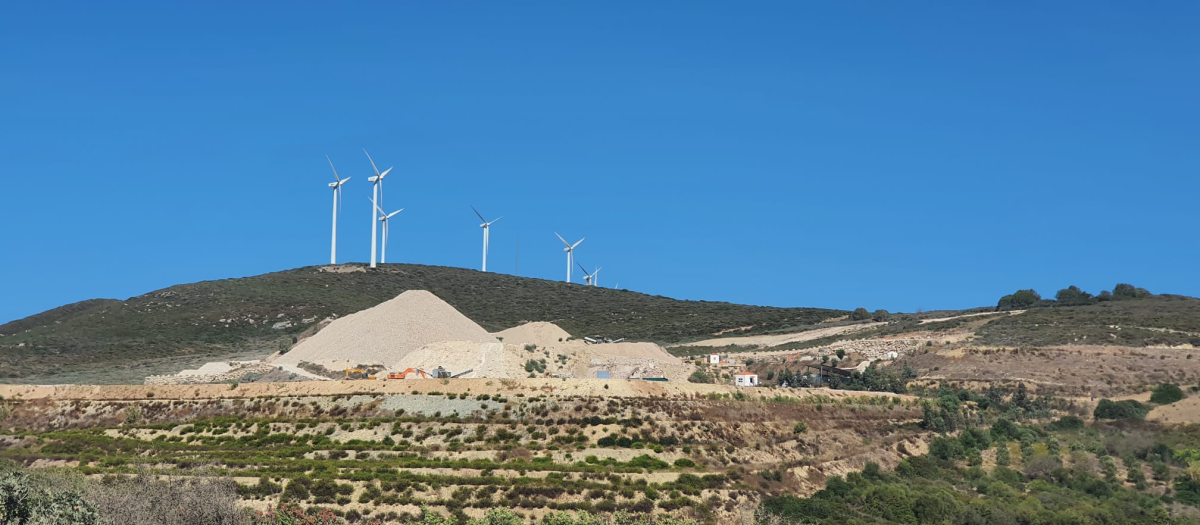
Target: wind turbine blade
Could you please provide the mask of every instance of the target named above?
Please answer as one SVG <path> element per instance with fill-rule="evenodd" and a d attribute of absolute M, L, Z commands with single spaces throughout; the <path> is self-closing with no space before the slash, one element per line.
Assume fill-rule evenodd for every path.
<path fill-rule="evenodd" d="M 364 148 L 363 152 L 367 155 L 369 160 L 372 165 L 374 172 L 377 177 L 379 176 L 379 172 L 375 164 L 369 154 L 369 152 L 368 154 Z"/>
<path fill-rule="evenodd" d="M 585 268 L 580 263 L 576 262 L 576 263 L 585 274 L 586 276 L 588 273 Z"/>
<path fill-rule="evenodd" d="M 561 237 L 562 236 L 556 233 L 558 232 L 555 232 L 555 235 L 569 248 L 571 248 L 571 245 Z"/>
<path fill-rule="evenodd" d="M 583 242 L 584 240 L 582 237 L 578 242 L 573 245 L 570 246 L 571 249 L 573 249 Z"/>
<path fill-rule="evenodd" d="M 390 219 L 392 217 L 400 213 L 405 210 L 402 208 L 398 210 L 387 215 L 386 218 Z"/>
<path fill-rule="evenodd" d="M 346 177 L 348 178 L 339 180 L 339 184 L 338 182 L 339 187 L 344 184 L 352 178 L 353 177 Z"/>
<path fill-rule="evenodd" d="M 338 175 L 330 159 L 327 154 L 327 161 L 328 161 L 335 176 L 335 182 L 336 180 L 339 184 L 343 182 L 342 181 Z"/>
<path fill-rule="evenodd" d="M 381 174 L 379 174 L 379 178 L 382 179 L 389 173 L 393 170 L 393 167 L 390 167 Z"/>
<path fill-rule="evenodd" d="M 479 211 L 472 206 L 474 205 L 469 205 L 474 212 L 480 219 L 480 220 L 485 223 L 489 222 L 478 212 Z"/>
<path fill-rule="evenodd" d="M 368 201 L 372 202 L 373 206 L 375 209 L 377 213 L 377 215 L 382 215 L 383 211 L 372 199 L 368 197 Z"/>
<path fill-rule="evenodd" d="M 504 216 L 500 216 L 500 217 L 492 221 L 487 223 L 489 226 L 494 223 L 497 222 L 503 218 L 504 218 Z"/>

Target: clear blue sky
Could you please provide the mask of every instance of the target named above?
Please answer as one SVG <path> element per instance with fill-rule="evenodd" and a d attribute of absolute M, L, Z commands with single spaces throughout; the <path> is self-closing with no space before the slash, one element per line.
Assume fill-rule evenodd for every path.
<path fill-rule="evenodd" d="M 583 242 L 578 261 L 604 268 L 601 284 L 676 297 L 772 305 L 909 310 L 983 306 L 1018 288 L 1033 287 L 1047 295 L 1071 283 L 1096 293 L 1122 280 L 1159 292 L 1200 295 L 1197 201 L 1200 160 L 1200 5 L 1192 3 L 1070 2 L 607 2 L 205 2 L 187 7 L 170 2 L 46 2 L 12 2 L 0 19 L 0 159 L 4 220 L 0 257 L 0 322 L 91 297 L 125 298 L 178 283 L 249 275 L 328 262 L 330 210 L 328 154 L 348 182 L 339 238 L 342 260 L 366 261 L 369 253 L 368 149 L 381 167 L 390 166 L 387 208 L 408 208 L 395 222 L 389 253 L 393 261 L 477 268 L 482 237 L 469 203 L 489 215 L 507 215 L 493 229 L 491 269 L 511 274 L 519 235 L 521 275 L 563 279 L 564 255 L 553 231 Z"/>

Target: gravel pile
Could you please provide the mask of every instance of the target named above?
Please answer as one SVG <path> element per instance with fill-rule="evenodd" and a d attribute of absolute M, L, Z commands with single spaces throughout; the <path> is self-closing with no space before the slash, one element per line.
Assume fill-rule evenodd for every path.
<path fill-rule="evenodd" d="M 403 362 L 406 356 L 426 345 L 452 341 L 476 344 L 462 346 L 463 352 L 478 352 L 481 343 L 499 343 L 493 336 L 447 303 L 428 291 L 411 290 L 375 307 L 352 314 L 334 321 L 314 335 L 304 340 L 276 360 L 276 364 L 296 365 L 305 361 L 336 369 L 347 364 L 351 366 L 360 364 L 392 366 Z M 461 356 L 461 362 L 479 361 L 477 356 Z"/>
<path fill-rule="evenodd" d="M 484 343 L 449 341 L 429 344 L 404 356 L 399 362 L 392 363 L 390 370 L 404 370 L 408 368 L 419 368 L 431 373 L 440 365 L 452 374 L 458 374 L 469 369 L 474 370 L 462 376 L 467 378 L 488 377 L 496 378 L 521 377 L 510 373 L 508 363 L 509 359 L 504 345 L 500 343 Z"/>
<path fill-rule="evenodd" d="M 571 337 L 569 333 L 551 322 L 530 322 L 493 334 L 507 344 L 534 344 L 544 347 L 561 345 Z"/>

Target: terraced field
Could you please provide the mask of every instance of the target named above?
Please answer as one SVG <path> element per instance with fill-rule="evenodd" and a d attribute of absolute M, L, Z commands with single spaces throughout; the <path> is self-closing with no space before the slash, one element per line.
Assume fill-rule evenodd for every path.
<path fill-rule="evenodd" d="M 73 467 L 89 475 L 131 475 L 138 472 L 177 476 L 232 476 L 245 505 L 267 510 L 281 501 L 331 508 L 353 522 L 369 517 L 395 522 L 419 514 L 422 506 L 441 514 L 480 516 L 493 507 L 513 508 L 530 518 L 561 510 L 670 514 L 723 523 L 751 513 L 769 495 L 810 493 L 822 487 L 826 477 L 859 469 L 870 460 L 889 468 L 907 456 L 924 453 L 930 434 L 916 428 L 922 412 L 912 397 L 878 394 L 760 389 L 750 396 L 727 386 L 685 385 L 630 392 L 626 382 L 614 382 L 613 396 L 565 393 L 546 388 L 550 381 L 455 381 L 420 380 L 388 385 L 388 391 L 362 391 L 352 382 L 342 383 L 346 394 L 316 395 L 284 390 L 268 395 L 262 385 L 178 387 L 88 387 L 43 396 L 33 391 L 5 390 L 0 456 L 28 465 Z"/>

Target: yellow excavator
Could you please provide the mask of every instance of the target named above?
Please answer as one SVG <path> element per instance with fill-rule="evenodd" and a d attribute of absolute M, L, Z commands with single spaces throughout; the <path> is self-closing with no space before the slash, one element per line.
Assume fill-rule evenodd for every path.
<path fill-rule="evenodd" d="M 368 374 L 368 372 L 362 369 L 353 369 L 347 368 L 345 371 L 345 379 L 350 380 L 359 380 L 364 379 L 371 380 L 375 380 L 377 376 Z"/>

